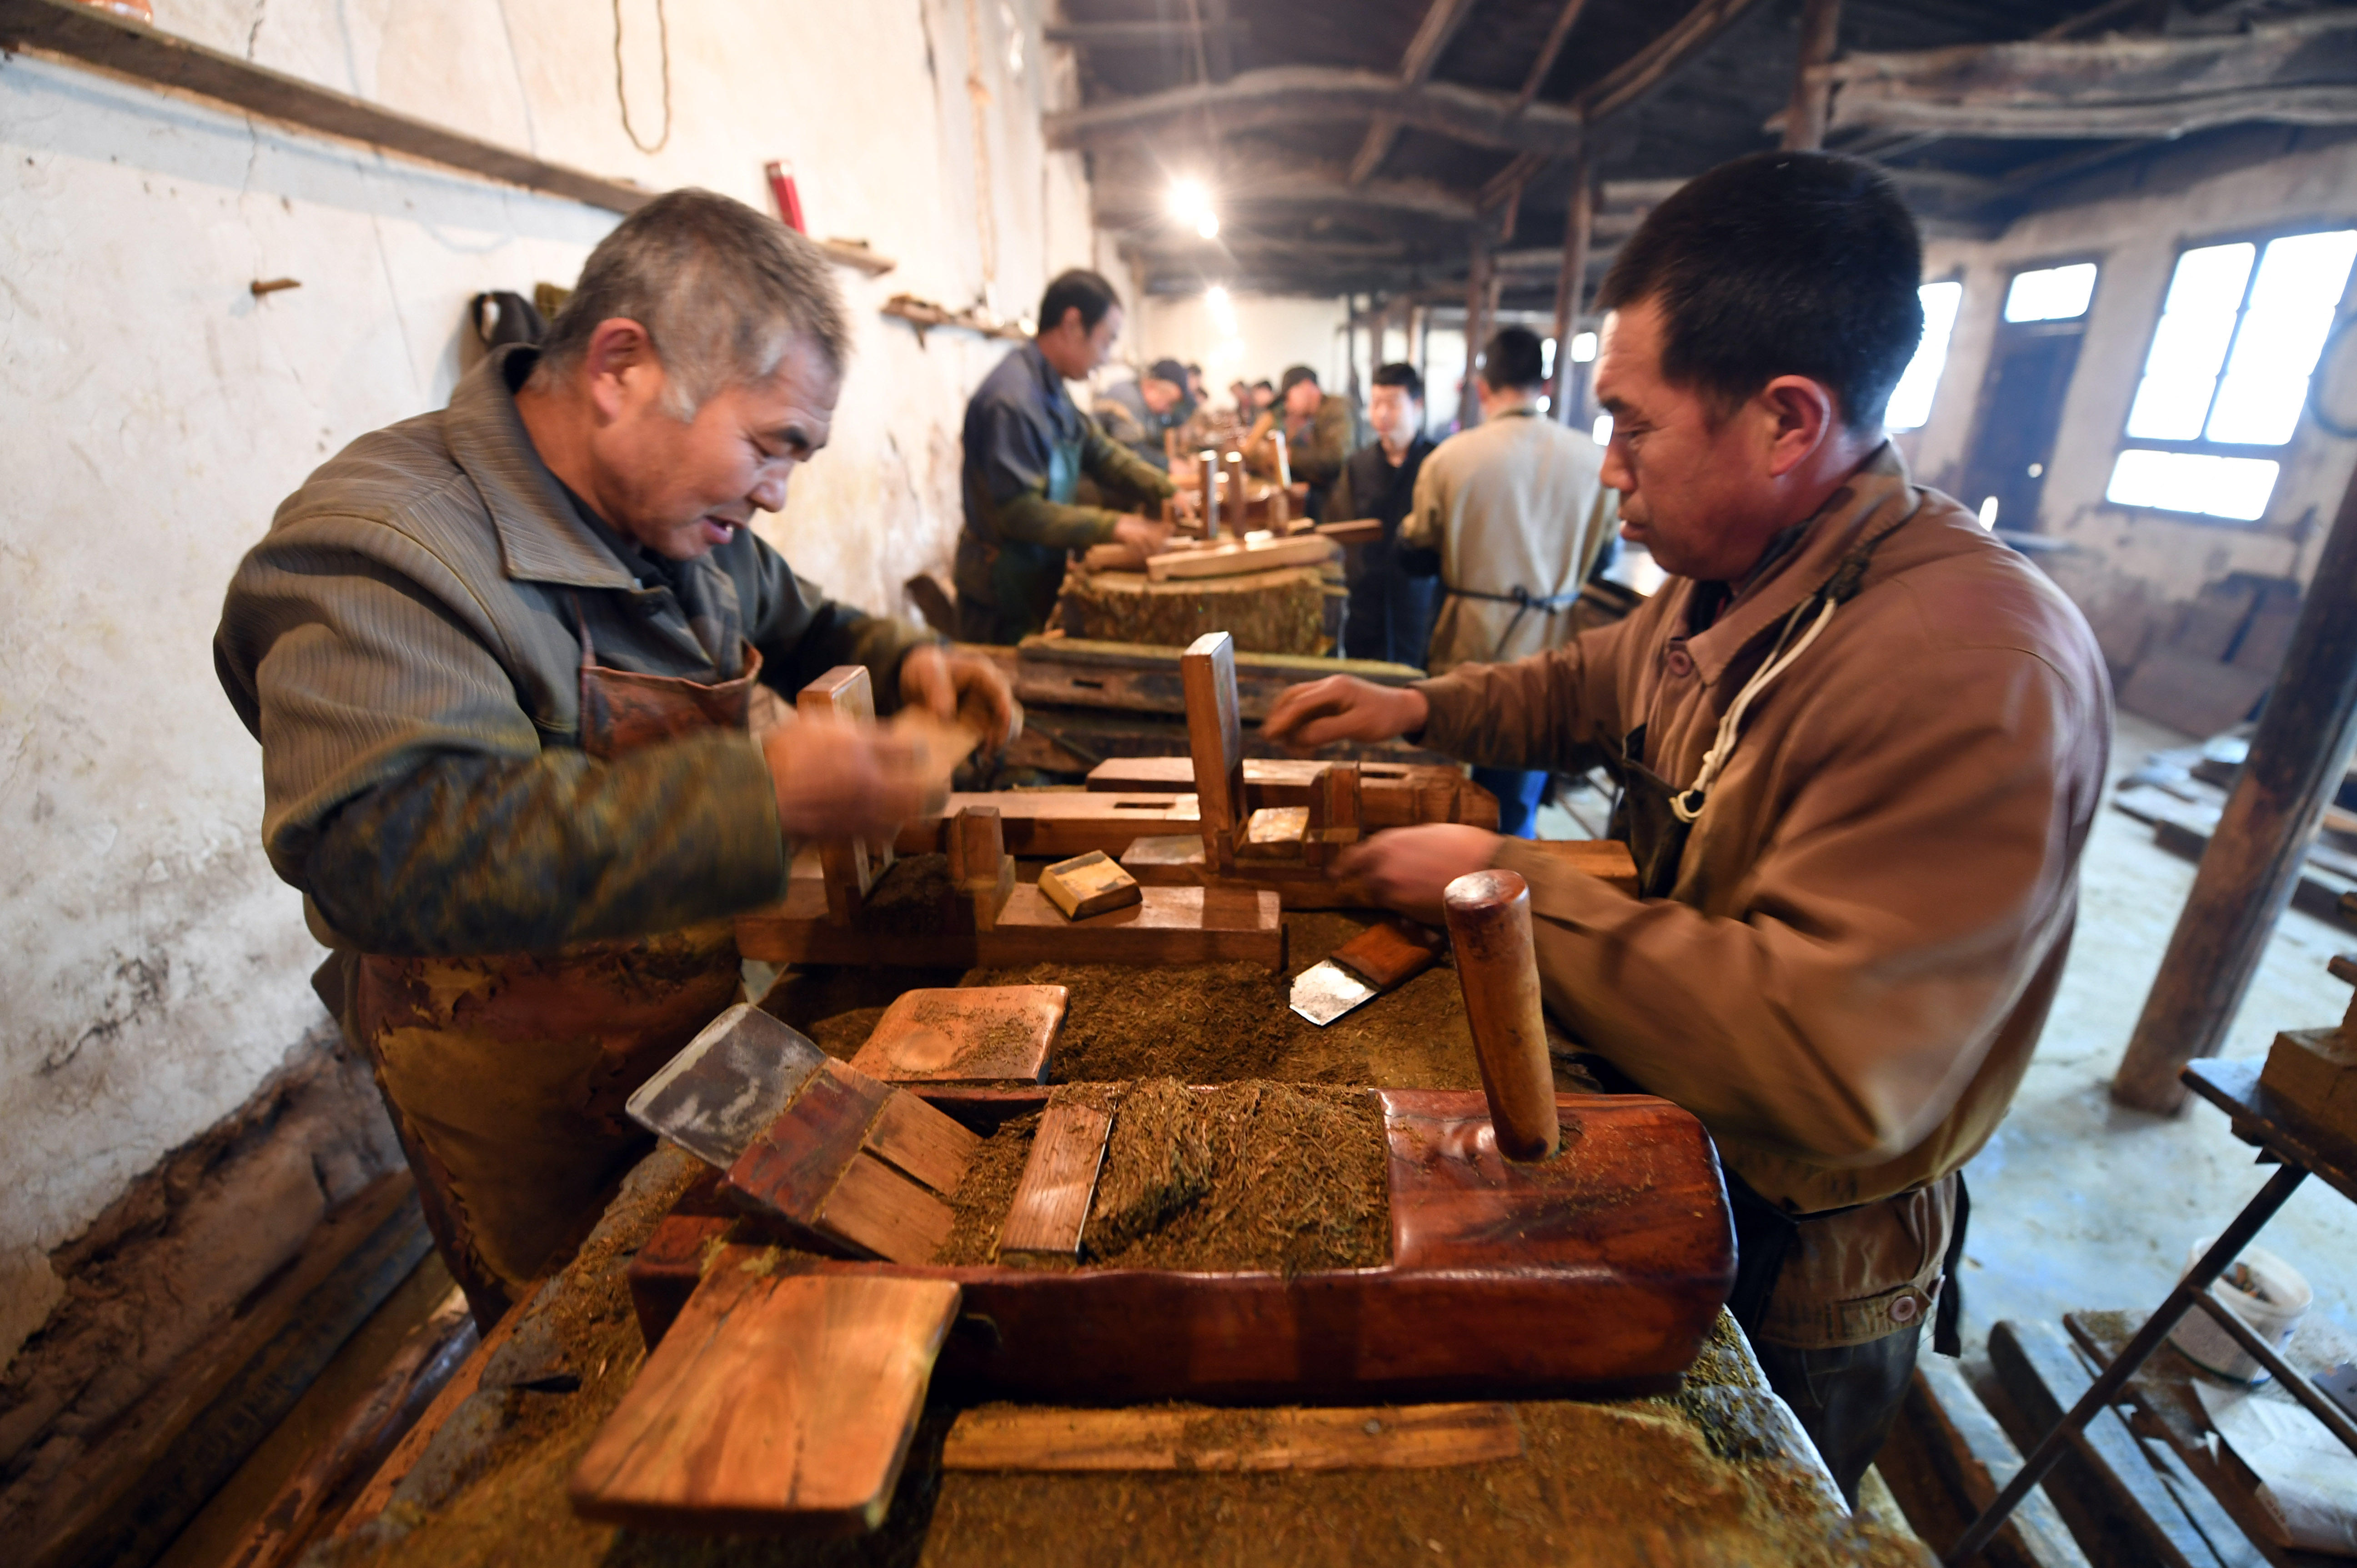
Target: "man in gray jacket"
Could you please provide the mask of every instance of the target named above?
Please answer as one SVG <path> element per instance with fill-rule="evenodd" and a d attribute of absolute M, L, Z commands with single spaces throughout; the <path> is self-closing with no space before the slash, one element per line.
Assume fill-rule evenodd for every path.
<path fill-rule="evenodd" d="M 1400 537 L 1408 571 L 1438 569 L 1445 593 L 1424 664 L 1436 676 L 1466 662 L 1502 662 L 1560 646 L 1575 634 L 1569 609 L 1602 541 L 1598 510 L 1603 453 L 1587 435 L 1564 428 L 1535 407 L 1544 379 L 1542 343 L 1528 328 L 1508 326 L 1490 339 L 1476 382 L 1483 423 L 1444 441 L 1424 463 Z M 1530 838 L 1544 771 L 1477 768 L 1473 777 L 1500 799 L 1500 832 Z"/>

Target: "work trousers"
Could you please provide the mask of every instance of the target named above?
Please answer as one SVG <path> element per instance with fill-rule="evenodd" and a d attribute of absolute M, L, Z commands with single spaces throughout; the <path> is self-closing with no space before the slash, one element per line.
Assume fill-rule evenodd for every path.
<path fill-rule="evenodd" d="M 1470 772 L 1473 782 L 1495 795 L 1499 805 L 1499 833 L 1528 840 L 1534 837 L 1536 814 L 1549 775 L 1544 770 L 1523 770 L 1475 767 Z"/>
<path fill-rule="evenodd" d="M 1851 1346 L 1805 1350 L 1757 1341 L 1754 1348 L 1773 1391 L 1788 1403 L 1813 1442 L 1848 1503 L 1855 1509 L 1860 1478 L 1884 1444 L 1908 1390 L 1916 1362 L 1921 1326 L 1919 1323 L 1883 1337 Z"/>

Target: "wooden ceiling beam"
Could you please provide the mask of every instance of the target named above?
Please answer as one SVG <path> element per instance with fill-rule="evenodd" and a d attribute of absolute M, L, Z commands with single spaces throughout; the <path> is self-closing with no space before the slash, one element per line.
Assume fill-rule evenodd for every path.
<path fill-rule="evenodd" d="M 2334 11 L 2228 34 L 1964 46 L 1933 51 L 1856 55 L 1823 69 L 1835 92 L 1831 124 L 2018 139 L 2100 139 L 2169 136 L 2249 120 L 2303 124 L 2357 124 L 2357 13 Z"/>
<path fill-rule="evenodd" d="M 1228 0 L 1191 0 L 1190 9 L 1194 11 L 1211 81 L 1215 83 L 1225 83 L 1234 75 L 1232 24 L 1230 16 Z"/>
<path fill-rule="evenodd" d="M 1427 8 L 1403 57 L 1399 79 L 1404 86 L 1415 86 L 1429 79 L 1442 52 L 1470 11 L 1474 0 L 1430 0 Z M 1395 117 L 1379 113 L 1372 121 L 1348 172 L 1351 182 L 1356 184 L 1370 179 L 1387 156 L 1402 126 Z"/>
<path fill-rule="evenodd" d="M 1578 105 L 1588 121 L 1599 121 L 1636 102 L 1704 48 L 1752 5 L 1755 0 L 1700 0 L 1684 17 L 1641 50 L 1578 95 Z"/>
<path fill-rule="evenodd" d="M 1335 205 L 1406 213 L 1458 224 L 1475 221 L 1482 209 L 1479 198 L 1460 188 L 1428 180 L 1388 179 L 1352 185 L 1339 166 L 1321 164 L 1291 166 L 1255 165 L 1222 167 L 1210 182 L 1213 205 L 1224 214 L 1274 206 Z M 1168 184 L 1157 169 L 1125 163 L 1110 169 L 1102 169 L 1092 186 L 1099 214 L 1141 217 L 1164 213 L 1168 201 Z"/>
<path fill-rule="evenodd" d="M 1050 22 L 1042 27 L 1044 43 L 1086 49 L 1116 49 L 1184 46 L 1194 42 L 1198 30 L 1194 24 L 1170 21 L 1132 21 L 1125 22 Z M 1232 44 L 1250 42 L 1251 31 L 1248 22 L 1226 22 L 1225 33 Z M 1207 38 L 1211 28 L 1202 29 Z"/>
<path fill-rule="evenodd" d="M 1516 99 L 1518 110 L 1529 108 L 1558 59 L 1570 32 L 1586 6 L 1587 0 L 1565 0 Z"/>
<path fill-rule="evenodd" d="M 1582 117 L 1577 108 L 1539 103 L 1518 113 L 1513 95 L 1432 80 L 1408 87 L 1384 74 L 1336 67 L 1290 66 L 1245 70 L 1224 83 L 1197 84 L 1053 113 L 1042 117 L 1047 138 L 1053 147 L 1094 149 L 1205 122 L 1230 132 L 1352 116 L 1394 115 L 1405 126 L 1426 130 L 1475 145 L 1571 155 L 1581 143 Z"/>

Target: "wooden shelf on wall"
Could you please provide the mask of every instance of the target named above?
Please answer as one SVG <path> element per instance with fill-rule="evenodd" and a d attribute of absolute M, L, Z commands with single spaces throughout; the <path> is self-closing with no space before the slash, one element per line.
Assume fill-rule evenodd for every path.
<path fill-rule="evenodd" d="M 987 338 L 1021 340 L 1028 336 L 1017 324 L 986 320 L 966 312 L 952 312 L 943 306 L 909 295 L 896 295 L 880 308 L 881 314 L 907 321 L 914 328 L 921 346 L 930 329 L 943 328 L 972 332 Z"/>
<path fill-rule="evenodd" d="M 30 49 L 163 89 L 189 92 L 294 125 L 616 212 L 629 212 L 659 194 L 631 182 L 601 177 L 505 148 L 188 41 L 126 16 L 74 0 L 0 0 L 0 49 Z M 831 259 L 873 276 L 891 270 L 895 263 L 861 243 L 831 240 L 816 242 Z"/>

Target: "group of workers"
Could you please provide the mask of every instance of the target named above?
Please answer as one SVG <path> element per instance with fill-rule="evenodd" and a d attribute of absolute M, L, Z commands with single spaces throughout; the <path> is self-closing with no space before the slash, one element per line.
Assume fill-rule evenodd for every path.
<path fill-rule="evenodd" d="M 1885 176 L 1838 156 L 1785 153 L 1725 165 L 1657 206 L 1624 246 L 1604 286 L 1594 392 L 1616 422 L 1604 449 L 1533 413 L 1537 346 L 1509 331 L 1488 346 L 1480 427 L 1431 446 L 1412 369 L 1383 366 L 1369 402 L 1377 441 L 1336 464 L 1329 508 L 1387 519 L 1383 562 L 1435 556 L 1437 608 L 1386 569 L 1366 603 L 1387 649 L 1412 648 L 1431 608 L 1434 675 L 1404 688 L 1336 676 L 1291 687 L 1261 725 L 1264 738 L 1305 746 L 1405 737 L 1480 767 L 1526 774 L 1609 765 L 1642 886 L 1628 895 L 1497 832 L 1438 824 L 1374 833 L 1340 868 L 1399 910 L 1433 920 L 1450 879 L 1494 865 L 1529 881 L 1545 1004 L 1604 1085 L 1666 1095 L 1717 1140 L 1740 1243 L 1732 1309 L 1846 1491 L 1853 1494 L 1902 1396 L 1926 1318 L 1953 1319 L 1964 1204 L 1958 1173 L 2005 1113 L 2056 991 L 2109 742 L 2108 687 L 2093 640 L 2070 601 L 1951 499 L 1918 486 L 1881 431 L 1882 408 L 1920 336 L 1918 232 Z M 730 917 L 780 898 L 798 843 L 890 834 L 921 800 L 916 760 L 885 729 L 778 711 L 829 666 L 867 666 L 878 706 L 1017 714 L 997 667 L 911 625 L 831 601 L 748 527 L 827 442 L 852 336 L 826 260 L 802 238 L 727 198 L 678 190 L 640 206 L 598 244 L 544 342 L 501 348 L 464 375 L 448 406 L 357 439 L 290 495 L 232 578 L 214 648 L 221 685 L 263 748 L 263 845 L 329 955 L 315 984 L 378 1075 L 442 1251 L 486 1325 L 568 1254 L 645 1143 L 622 1115 L 623 1100 L 737 993 Z M 1071 273 L 1049 287 L 1037 334 L 988 376 L 968 409 L 958 585 L 965 636 L 996 642 L 1042 616 L 1071 549 L 1157 543 L 1168 477 L 1080 413 L 1066 388 L 1105 360 L 1121 309 L 1103 280 Z M 1559 599 L 1579 583 L 1599 480 L 1670 579 L 1625 620 L 1571 634 Z M 1512 510 L 1517 528 L 1475 534 L 1467 520 Z M 1113 505 L 1077 504 L 1082 473 Z"/>

